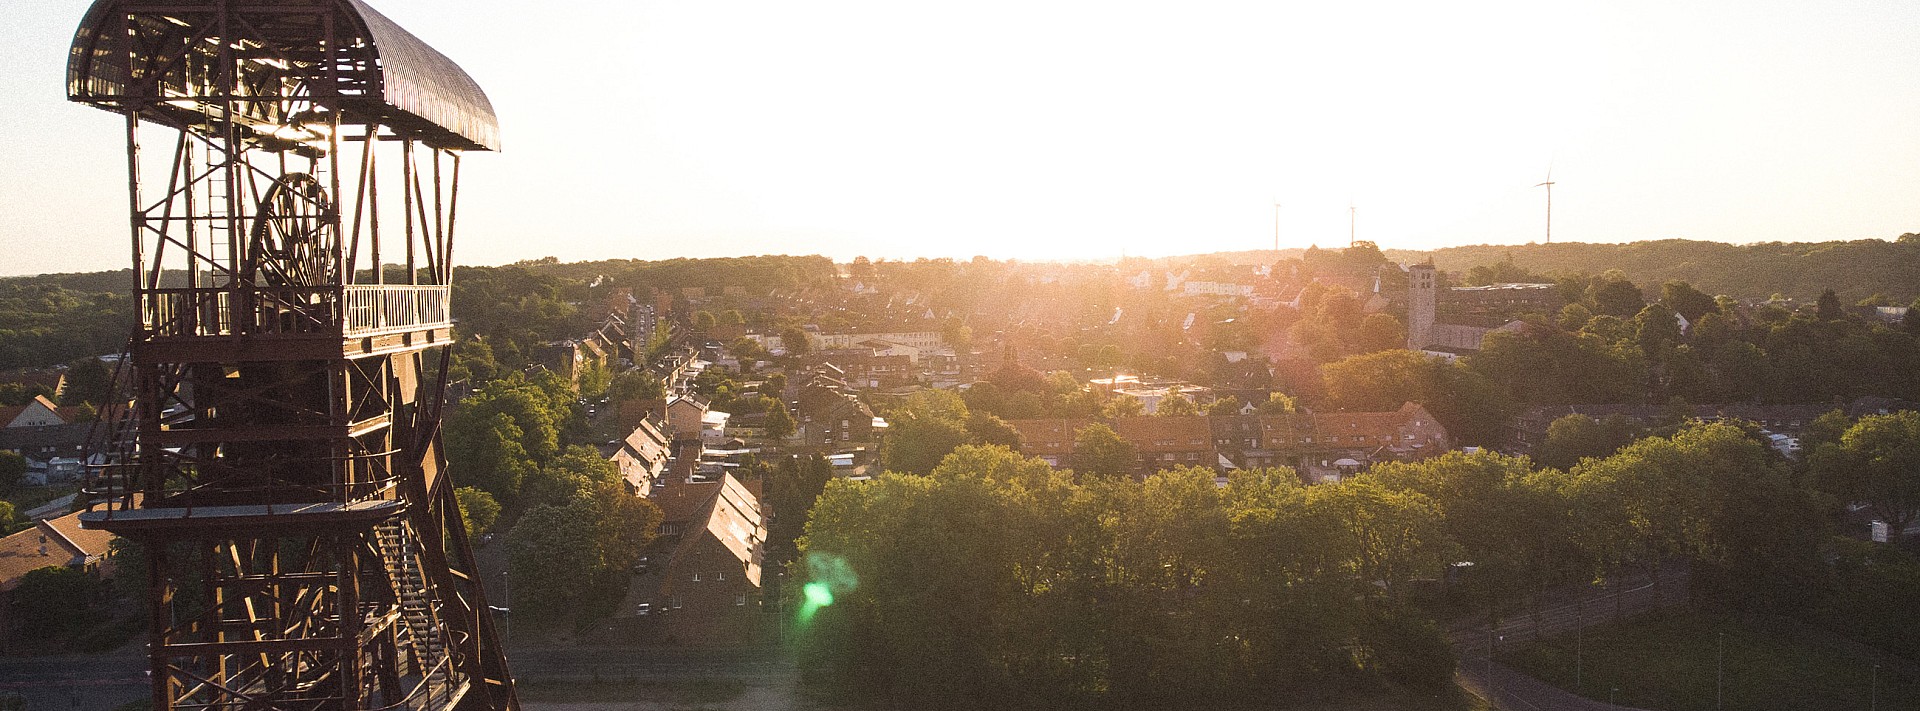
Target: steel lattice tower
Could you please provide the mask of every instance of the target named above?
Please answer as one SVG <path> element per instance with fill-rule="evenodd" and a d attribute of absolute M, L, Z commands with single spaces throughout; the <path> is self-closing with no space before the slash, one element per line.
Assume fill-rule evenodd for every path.
<path fill-rule="evenodd" d="M 76 32 L 69 60 L 69 98 L 125 116 L 137 329 L 123 367 L 132 405 L 106 414 L 108 450 L 90 477 L 83 523 L 141 543 L 148 572 L 154 709 L 516 709 L 512 683 L 482 595 L 442 452 L 440 422 L 451 334 L 449 281 L 461 154 L 498 148 L 496 120 L 485 94 L 457 65 L 359 0 L 97 0 Z"/>

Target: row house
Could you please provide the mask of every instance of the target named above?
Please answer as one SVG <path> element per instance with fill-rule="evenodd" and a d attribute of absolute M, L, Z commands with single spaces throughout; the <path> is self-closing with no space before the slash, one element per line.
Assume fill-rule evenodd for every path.
<path fill-rule="evenodd" d="M 16 406 L 0 406 L 0 451 L 9 451 L 20 455 L 28 461 L 29 468 L 22 483 L 37 485 L 77 480 L 81 475 L 87 441 L 94 423 L 79 421 L 80 408 L 59 406 L 44 396 L 37 396 L 24 404 Z"/>
<path fill-rule="evenodd" d="M 619 468 L 624 487 L 630 495 L 647 497 L 665 473 L 672 454 L 671 440 L 653 421 L 642 419 L 624 439 L 609 444 L 602 453 Z"/>
<path fill-rule="evenodd" d="M 762 635 L 762 564 L 767 520 L 756 484 L 746 484 L 727 473 L 708 482 L 674 482 L 655 491 L 652 498 L 662 511 L 663 519 L 653 553 L 657 567 L 635 578 L 617 615 L 622 617 L 659 616 L 667 641 L 696 646 L 745 644 L 758 641 Z"/>
<path fill-rule="evenodd" d="M 1188 416 L 1154 416 L 1118 418 L 1107 423 L 1119 437 L 1133 445 L 1137 456 L 1136 474 L 1142 475 L 1179 466 L 1219 467 L 1220 463 L 1206 415 Z M 1069 468 L 1076 437 L 1092 420 L 1055 418 L 1008 421 L 1020 434 L 1023 454 L 1039 458 L 1056 468 Z"/>
<path fill-rule="evenodd" d="M 1236 465 L 1249 468 L 1277 466 L 1290 466 L 1309 481 L 1333 481 L 1364 469 L 1379 461 L 1405 461 L 1432 457 L 1449 450 L 1452 444 L 1444 427 L 1420 404 L 1409 402 L 1392 412 L 1354 412 L 1300 413 L 1260 417 L 1260 437 L 1255 448 L 1239 450 Z"/>

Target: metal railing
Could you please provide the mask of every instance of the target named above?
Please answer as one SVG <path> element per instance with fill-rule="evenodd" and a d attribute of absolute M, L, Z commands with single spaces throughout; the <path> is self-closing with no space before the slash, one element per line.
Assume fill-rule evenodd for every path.
<path fill-rule="evenodd" d="M 308 287 L 163 288 L 142 291 L 139 306 L 143 334 L 151 338 L 247 335 L 332 335 L 358 337 L 437 326 L 451 322 L 449 287 L 440 285 L 349 285 Z"/>
<path fill-rule="evenodd" d="M 345 287 L 346 319 L 343 335 L 360 336 L 392 331 L 398 331 L 451 322 L 449 287 L 437 285 L 426 286 L 349 285 Z"/>

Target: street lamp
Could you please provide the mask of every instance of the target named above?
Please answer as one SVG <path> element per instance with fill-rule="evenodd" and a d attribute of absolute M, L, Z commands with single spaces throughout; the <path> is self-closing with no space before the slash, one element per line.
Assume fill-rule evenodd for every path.
<path fill-rule="evenodd" d="M 1716 666 L 1716 711 L 1724 708 L 1724 652 L 1725 632 L 1720 632 L 1718 636 L 1718 644 Z"/>
<path fill-rule="evenodd" d="M 503 569 L 502 573 L 503 583 L 503 634 L 502 644 L 510 640 L 511 624 L 511 593 L 509 571 Z"/>
<path fill-rule="evenodd" d="M 1870 711 L 1877 711 L 1877 675 L 1881 665 L 1876 662 L 1872 668 L 1872 675 L 1870 683 Z"/>

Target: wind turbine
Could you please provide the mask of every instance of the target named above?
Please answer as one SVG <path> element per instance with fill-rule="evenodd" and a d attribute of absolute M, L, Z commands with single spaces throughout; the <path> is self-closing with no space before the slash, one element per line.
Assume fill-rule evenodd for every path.
<path fill-rule="evenodd" d="M 1357 209 L 1350 200 L 1350 239 L 1349 248 L 1353 247 L 1357 242 Z"/>
<path fill-rule="evenodd" d="M 1546 243 L 1551 244 L 1551 197 L 1552 187 L 1555 183 L 1551 179 L 1551 166 L 1547 174 L 1547 179 L 1541 183 L 1535 185 L 1534 187 L 1546 187 L 1547 200 L 1546 205 Z"/>
<path fill-rule="evenodd" d="M 1281 203 L 1277 202 L 1273 202 L 1274 212 L 1274 250 L 1276 253 L 1276 259 L 1280 248 L 1280 213 Z"/>

